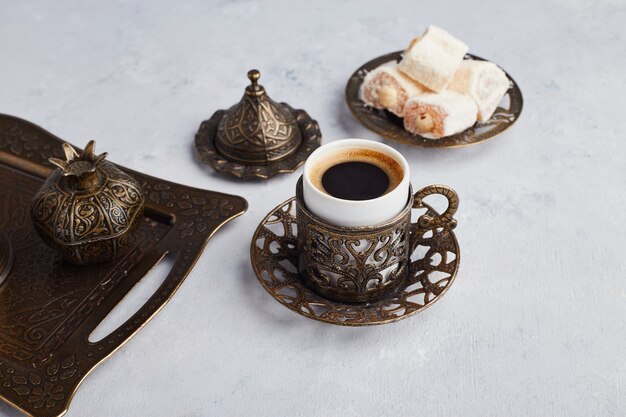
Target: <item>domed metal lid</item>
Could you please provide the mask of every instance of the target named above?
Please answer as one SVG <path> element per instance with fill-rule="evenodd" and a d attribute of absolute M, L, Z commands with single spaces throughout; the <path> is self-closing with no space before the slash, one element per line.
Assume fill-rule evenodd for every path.
<path fill-rule="evenodd" d="M 295 117 L 290 108 L 282 103 L 275 102 L 267 95 L 265 89 L 257 83 L 260 76 L 259 70 L 251 70 L 247 73 L 251 83 L 246 89 L 241 101 L 226 111 L 219 123 L 215 143 L 216 148 L 225 158 L 250 165 L 267 165 L 286 158 L 295 153 L 302 142 L 302 134 Z"/>

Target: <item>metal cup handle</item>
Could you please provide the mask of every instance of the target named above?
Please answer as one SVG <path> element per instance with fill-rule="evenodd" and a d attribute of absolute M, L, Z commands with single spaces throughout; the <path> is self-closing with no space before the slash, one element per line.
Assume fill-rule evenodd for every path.
<path fill-rule="evenodd" d="M 418 219 L 417 224 L 420 229 L 429 229 L 439 227 L 450 230 L 456 228 L 457 222 L 453 217 L 457 210 L 459 205 L 459 199 L 457 193 L 451 188 L 445 185 L 437 184 L 424 187 L 416 192 L 414 196 L 413 208 L 430 208 L 423 203 L 423 199 L 429 195 L 438 194 L 443 195 L 448 200 L 448 206 L 444 213 L 436 216 L 429 215 L 428 213 L 423 215 Z"/>

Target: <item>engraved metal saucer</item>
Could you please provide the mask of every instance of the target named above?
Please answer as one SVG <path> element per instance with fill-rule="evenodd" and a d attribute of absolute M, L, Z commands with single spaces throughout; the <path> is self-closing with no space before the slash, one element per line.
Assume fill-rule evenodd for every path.
<path fill-rule="evenodd" d="M 272 297 L 291 310 L 308 318 L 332 324 L 346 326 L 363 326 L 390 323 L 413 315 L 425 309 L 441 298 L 455 280 L 458 270 L 460 259 L 459 244 L 453 232 L 442 228 L 422 228 L 416 223 L 411 224 L 411 262 L 409 278 L 395 292 L 376 302 L 351 304 L 338 302 L 327 299 L 309 289 L 297 272 L 297 247 L 296 202 L 294 197 L 274 208 L 261 222 L 253 236 L 251 246 L 251 260 L 254 271 L 260 283 Z M 420 214 L 429 214 L 434 217 L 437 213 L 423 202 L 425 209 L 413 209 Z"/>
<path fill-rule="evenodd" d="M 0 231 L 0 285 L 2 284 L 9 274 L 13 263 L 13 251 L 12 246 L 8 238 L 5 233 Z"/>
<path fill-rule="evenodd" d="M 229 109 L 216 111 L 212 117 L 202 123 L 195 137 L 195 145 L 202 161 L 219 172 L 230 174 L 239 178 L 258 178 L 267 179 L 277 174 L 294 172 L 321 143 L 321 134 L 318 123 L 309 116 L 304 110 L 294 109 L 286 103 L 277 103 L 270 98 L 263 87 L 258 84 L 260 73 L 256 70 L 252 70 L 247 73 L 251 83 L 246 89 L 241 101 Z"/>
<path fill-rule="evenodd" d="M 367 128 L 387 139 L 415 146 L 434 148 L 453 148 L 462 147 L 479 143 L 492 139 L 513 125 L 520 116 L 523 106 L 523 98 L 520 88 L 511 76 L 505 72 L 510 82 L 510 86 L 499 106 L 490 119 L 484 122 L 479 122 L 460 133 L 439 139 L 428 139 L 405 130 L 403 124 L 403 119 L 387 111 L 373 108 L 368 106 L 360 99 L 359 92 L 366 74 L 385 63 L 393 60 L 400 61 L 403 51 L 397 51 L 376 58 L 366 63 L 356 70 L 348 81 L 345 92 L 347 104 L 354 116 Z M 467 54 L 464 59 L 486 60 L 471 54 Z"/>

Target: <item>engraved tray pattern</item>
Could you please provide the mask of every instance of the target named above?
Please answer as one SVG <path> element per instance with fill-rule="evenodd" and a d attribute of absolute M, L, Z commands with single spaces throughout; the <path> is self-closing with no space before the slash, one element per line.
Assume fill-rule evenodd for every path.
<path fill-rule="evenodd" d="M 241 197 L 187 187 L 148 176 L 123 168 L 141 182 L 146 198 L 146 210 L 141 224 L 133 236 L 133 247 L 123 256 L 111 263 L 85 267 L 72 266 L 62 263 L 59 255 L 43 243 L 34 230 L 29 213 L 30 200 L 53 167 L 46 161 L 50 156 L 62 157 L 61 140 L 29 122 L 10 116 L 0 115 L 0 229 L 7 233 L 15 251 L 15 262 L 10 275 L 0 287 L 0 397 L 26 414 L 37 417 L 58 416 L 65 413 L 77 387 L 90 371 L 128 340 L 159 311 L 171 297 L 189 272 L 211 236 L 221 225 L 243 213 L 247 207 L 246 201 Z M 167 253 L 176 258 L 171 270 L 160 288 L 126 323 L 97 343 L 87 341 L 90 333 L 136 283 Z"/>

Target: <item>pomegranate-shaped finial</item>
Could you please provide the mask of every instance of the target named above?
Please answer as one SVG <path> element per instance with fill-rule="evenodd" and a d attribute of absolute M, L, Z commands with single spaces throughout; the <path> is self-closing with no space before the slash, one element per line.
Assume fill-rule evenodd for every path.
<path fill-rule="evenodd" d="M 136 180 L 105 159 L 108 154 L 95 155 L 95 142 L 91 140 L 80 154 L 68 143 L 63 144 L 66 160 L 50 158 L 50 162 L 57 167 L 46 180 L 34 198 L 31 207 L 31 216 L 37 231 L 48 244 L 59 251 L 65 259 L 74 264 L 84 265 L 109 261 L 130 245 L 132 232 L 138 225 L 143 211 L 144 199 L 141 186 Z"/>

